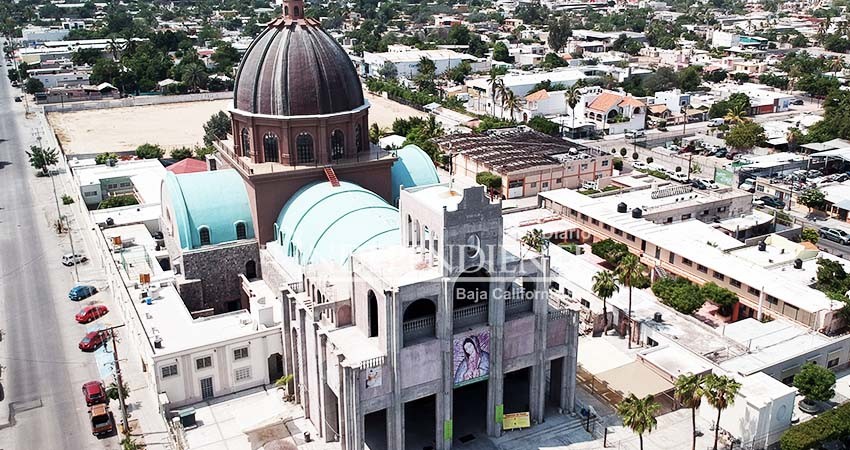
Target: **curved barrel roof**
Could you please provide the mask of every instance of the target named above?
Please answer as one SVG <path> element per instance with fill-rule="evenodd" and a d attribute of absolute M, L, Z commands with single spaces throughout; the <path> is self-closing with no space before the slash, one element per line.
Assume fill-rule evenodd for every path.
<path fill-rule="evenodd" d="M 393 165 L 391 169 L 392 189 L 392 193 L 394 204 L 398 204 L 400 193 L 400 187 L 408 188 L 417 186 L 421 186 L 440 183 L 434 164 L 431 159 L 422 149 L 415 145 L 408 145 L 396 151 L 398 159 Z"/>

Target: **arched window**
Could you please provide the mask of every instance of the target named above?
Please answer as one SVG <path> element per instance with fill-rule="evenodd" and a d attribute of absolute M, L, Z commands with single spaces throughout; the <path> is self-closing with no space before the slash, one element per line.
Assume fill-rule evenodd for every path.
<path fill-rule="evenodd" d="M 284 15 L 288 16 L 289 14 L 289 10 L 288 6 L 284 6 Z"/>
<path fill-rule="evenodd" d="M 250 139 L 250 134 L 247 128 L 242 128 L 241 135 L 241 144 L 243 156 L 250 157 L 252 156 L 251 146 Z"/>
<path fill-rule="evenodd" d="M 368 327 L 369 337 L 378 337 L 378 306 L 377 299 L 375 293 L 370 289 L 367 296 L 368 304 Z"/>
<path fill-rule="evenodd" d="M 257 277 L 256 269 L 256 265 L 255 261 L 251 260 L 250 260 L 246 263 L 245 270 L 245 277 L 249 279 L 253 279 Z"/>
<path fill-rule="evenodd" d="M 301 164 L 314 162 L 313 139 L 311 135 L 305 132 L 299 134 L 296 140 L 296 149 L 297 163 Z"/>
<path fill-rule="evenodd" d="M 297 6 L 295 6 L 294 9 L 294 17 L 297 18 L 295 19 L 300 18 L 300 8 Z"/>
<path fill-rule="evenodd" d="M 267 133 L 264 137 L 263 141 L 264 147 L 264 162 L 279 162 L 279 140 L 277 136 L 273 133 Z"/>
<path fill-rule="evenodd" d="M 331 159 L 334 160 L 341 159 L 344 155 L 345 148 L 344 135 L 341 130 L 338 129 L 333 131 L 331 135 Z"/>
<path fill-rule="evenodd" d="M 360 124 L 357 124 L 355 128 L 355 137 L 356 153 L 360 153 L 364 151 L 362 131 L 362 128 Z"/>
<path fill-rule="evenodd" d="M 210 231 L 208 227 L 200 227 L 198 231 L 199 233 L 200 245 L 210 245 L 211 242 Z"/>
<path fill-rule="evenodd" d="M 238 240 L 242 240 L 247 238 L 246 225 L 244 222 L 237 222 L 235 226 L 236 235 L 236 239 Z"/>
<path fill-rule="evenodd" d="M 636 107 L 635 109 L 634 107 L 634 114 L 641 114 L 641 109 L 640 107 Z"/>

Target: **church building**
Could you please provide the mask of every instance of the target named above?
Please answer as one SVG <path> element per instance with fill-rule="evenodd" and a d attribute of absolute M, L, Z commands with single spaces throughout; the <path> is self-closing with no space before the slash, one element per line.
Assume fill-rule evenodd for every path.
<path fill-rule="evenodd" d="M 368 104 L 353 64 L 343 49 L 312 19 L 305 18 L 302 0 L 286 0 L 283 16 L 270 22 L 246 51 L 236 77 L 232 118 L 232 135 L 217 144 L 209 173 L 168 176 L 163 185 L 163 232 L 180 293 L 190 311 L 211 315 L 250 307 L 242 278 L 264 281 L 282 304 L 283 371 L 294 376 L 289 388 L 323 441 L 339 442 L 344 450 L 450 448 L 468 436 L 500 436 L 506 413 L 527 413 L 533 427 L 551 414 L 570 412 L 574 409 L 578 313 L 549 298 L 549 257 L 513 240 L 503 243 L 502 204 L 487 197 L 483 187 L 462 189 L 440 180 L 431 158 L 415 145 L 387 153 L 368 141 Z"/>

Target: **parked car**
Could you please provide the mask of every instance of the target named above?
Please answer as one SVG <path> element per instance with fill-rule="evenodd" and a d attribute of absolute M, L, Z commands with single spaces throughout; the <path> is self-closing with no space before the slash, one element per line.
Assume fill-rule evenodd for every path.
<path fill-rule="evenodd" d="M 804 100 L 800 99 L 795 99 L 791 101 L 792 106 L 793 105 L 802 105 L 804 104 Z"/>
<path fill-rule="evenodd" d="M 714 118 L 709 121 L 708 126 L 709 127 L 717 127 L 723 125 L 725 122 L 723 118 Z"/>
<path fill-rule="evenodd" d="M 708 189 L 718 189 L 718 186 L 715 181 L 710 179 L 704 178 L 700 178 L 701 181 L 706 185 Z"/>
<path fill-rule="evenodd" d="M 723 158 L 727 155 L 728 151 L 725 149 L 721 149 L 712 155 L 718 158 Z"/>
<path fill-rule="evenodd" d="M 115 431 L 114 423 L 114 419 L 106 404 L 97 404 L 90 407 L 89 412 L 89 416 L 93 435 L 98 437 L 106 435 L 110 435 Z"/>
<path fill-rule="evenodd" d="M 840 244 L 845 245 L 850 244 L 850 233 L 847 232 L 838 228 L 821 227 L 819 231 L 819 235 L 825 239 L 840 243 Z"/>
<path fill-rule="evenodd" d="M 682 183 L 688 183 L 688 178 L 687 174 L 681 172 L 677 172 L 677 173 L 672 174 L 670 178 L 675 181 Z"/>
<path fill-rule="evenodd" d="M 83 255 L 77 254 L 69 254 L 62 255 L 62 264 L 66 266 L 72 266 L 76 264 L 80 264 L 85 262 L 89 259 Z"/>
<path fill-rule="evenodd" d="M 95 330 L 87 333 L 78 345 L 80 350 L 88 352 L 96 350 L 101 346 L 104 345 L 108 338 L 102 330 Z"/>
<path fill-rule="evenodd" d="M 708 186 L 705 185 L 705 183 L 698 179 L 692 179 L 690 182 L 691 186 L 698 189 L 703 190 L 708 189 Z"/>
<path fill-rule="evenodd" d="M 755 191 L 755 187 L 754 183 L 749 180 L 745 180 L 744 182 L 739 185 L 739 189 L 750 192 L 754 192 Z"/>
<path fill-rule="evenodd" d="M 785 208 L 785 202 L 780 199 L 774 196 L 766 195 L 759 198 L 759 200 L 763 202 L 764 205 L 775 208 L 780 209 Z"/>
<path fill-rule="evenodd" d="M 645 137 L 645 132 L 642 130 L 627 130 L 625 133 L 625 138 L 628 139 L 635 139 Z"/>
<path fill-rule="evenodd" d="M 91 381 L 86 383 L 82 387 L 82 392 L 87 406 L 103 403 L 108 403 L 109 399 L 106 394 L 106 391 L 102 382 L 100 381 Z"/>
<path fill-rule="evenodd" d="M 94 286 L 88 285 L 78 285 L 69 290 L 69 299 L 73 301 L 80 301 L 85 299 L 97 293 L 99 291 Z"/>
<path fill-rule="evenodd" d="M 850 177 L 846 174 L 838 174 L 833 177 L 832 181 L 837 182 L 842 182 L 847 181 Z"/>
<path fill-rule="evenodd" d="M 105 316 L 109 312 L 108 308 L 104 305 L 100 304 L 90 305 L 84 307 L 76 314 L 75 319 L 78 323 L 85 324 L 93 321 L 99 318 Z"/>
<path fill-rule="evenodd" d="M 16 96 L 14 99 L 15 102 L 21 102 L 23 101 L 21 97 L 20 96 Z"/>
<path fill-rule="evenodd" d="M 645 163 L 640 161 L 636 161 L 632 163 L 632 165 L 635 169 L 642 170 L 646 170 L 648 167 L 649 166 Z"/>

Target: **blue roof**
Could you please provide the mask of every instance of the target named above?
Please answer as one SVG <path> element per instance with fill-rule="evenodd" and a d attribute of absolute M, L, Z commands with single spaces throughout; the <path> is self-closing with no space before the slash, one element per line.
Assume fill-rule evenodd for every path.
<path fill-rule="evenodd" d="M 384 201 L 380 196 L 353 183 L 341 182 L 337 188 L 326 181 L 309 184 L 295 193 L 282 209 L 276 222 L 277 240 L 287 255 L 297 258 L 301 265 L 330 261 L 345 265 L 352 253 L 363 248 L 376 248 L 401 243 L 398 210 Z"/>
<path fill-rule="evenodd" d="M 398 159 L 393 165 L 391 169 L 392 191 L 393 201 L 397 206 L 400 195 L 400 186 L 407 188 L 440 183 L 434 164 L 431 159 L 422 149 L 415 145 L 408 145 L 396 151 Z"/>
<path fill-rule="evenodd" d="M 246 189 L 242 179 L 234 169 L 228 169 L 176 175 L 170 172 L 166 174 L 165 185 L 172 203 L 181 249 L 191 249 L 200 247 L 200 227 L 207 227 L 210 232 L 210 244 L 217 244 L 237 240 L 236 231 L 236 223 L 243 222 L 246 226 L 246 239 L 254 238 L 253 222 Z"/>

